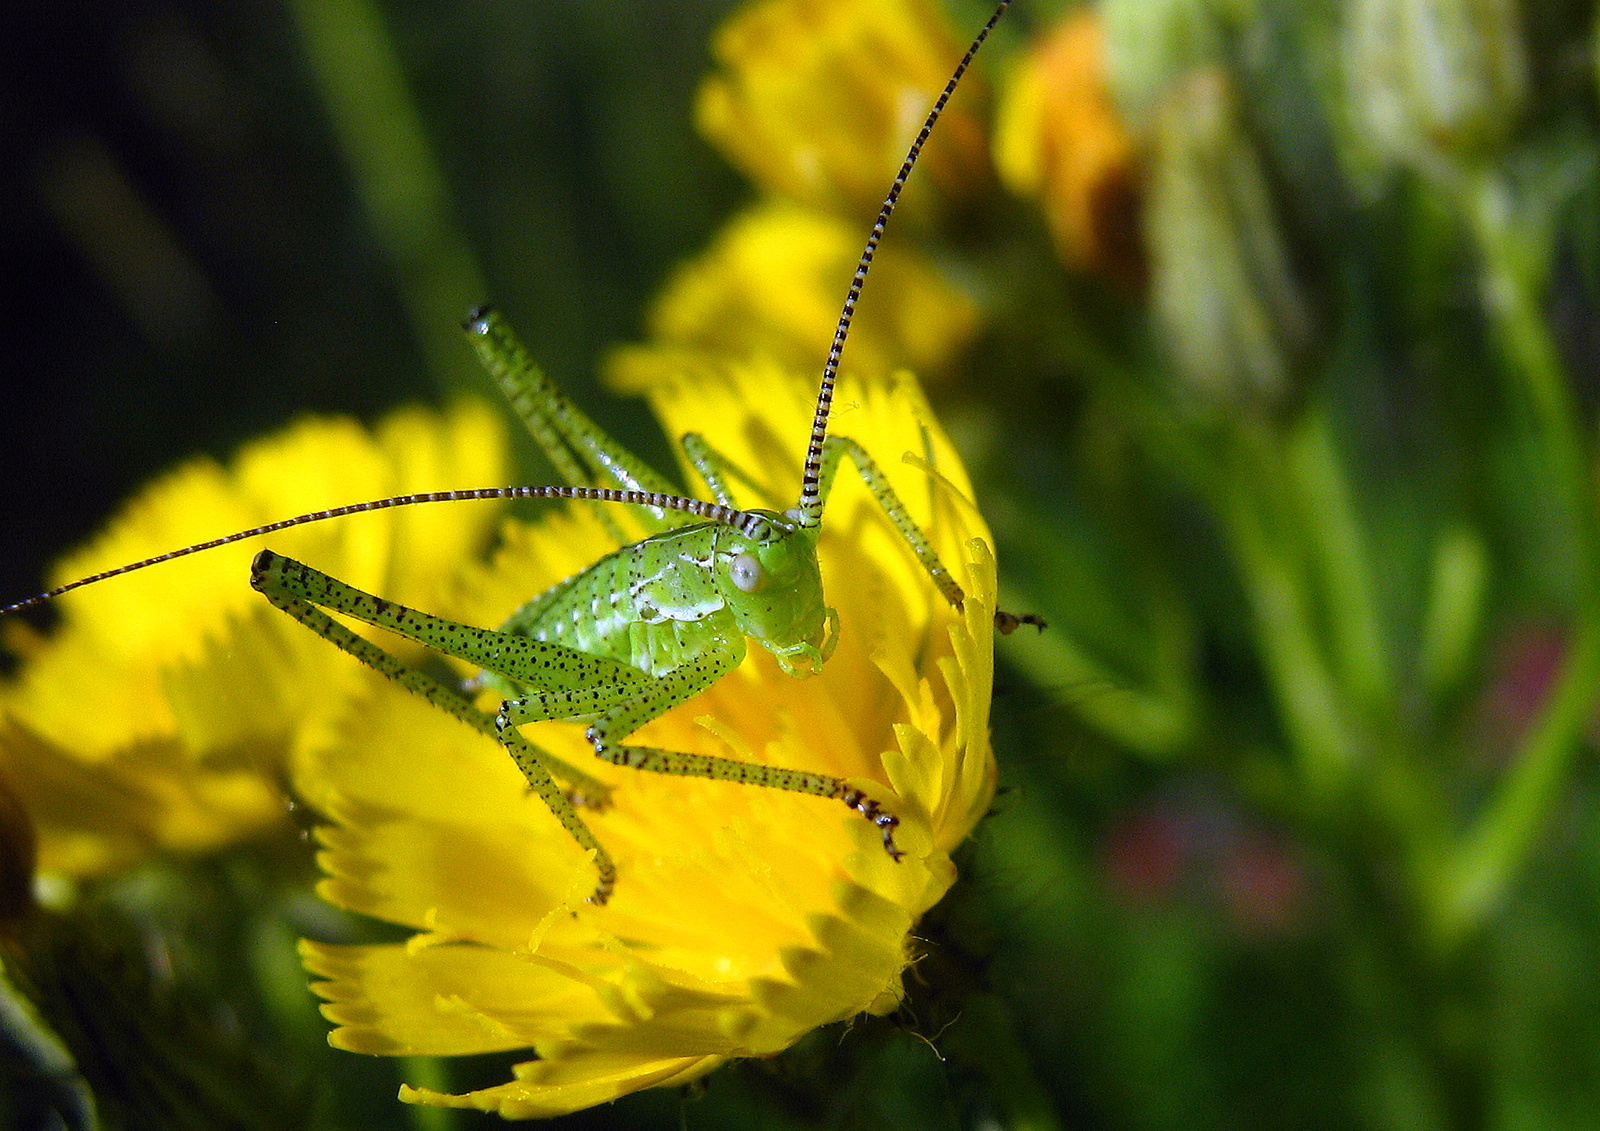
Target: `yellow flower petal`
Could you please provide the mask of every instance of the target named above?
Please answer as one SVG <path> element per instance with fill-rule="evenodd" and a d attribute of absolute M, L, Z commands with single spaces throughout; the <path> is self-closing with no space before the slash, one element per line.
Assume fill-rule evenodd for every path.
<path fill-rule="evenodd" d="M 146 741 L 128 746 L 106 761 L 92 765 L 10 719 L 0 724 L 0 777 L 10 782 L 38 831 L 37 870 L 48 875 L 90 876 L 134 865 L 156 851 L 200 852 L 249 835 L 282 820 L 286 808 L 276 783 L 252 766 L 198 766 L 175 741 Z"/>
<path fill-rule="evenodd" d="M 263 542 L 366 588 L 421 605 L 437 603 L 463 559 L 478 551 L 494 519 L 494 508 L 472 505 L 387 511 L 303 527 L 164 564 L 69 594 L 59 600 L 61 624 L 49 638 L 24 641 L 25 663 L 0 691 L 0 762 L 14 769 L 39 823 L 41 865 L 79 876 L 129 864 L 153 850 L 196 851 L 216 847 L 281 819 L 283 759 L 302 731 L 319 726 L 360 685 L 355 665 L 265 603 L 249 586 L 249 561 Z M 151 485 L 127 505 L 97 541 L 59 563 L 51 580 L 62 582 L 230 532 L 328 506 L 414 491 L 504 482 L 504 431 L 487 406 L 465 403 L 447 416 L 414 409 L 393 414 L 372 433 L 348 420 L 309 420 L 247 446 L 228 467 L 198 459 Z"/>
<path fill-rule="evenodd" d="M 640 730 L 638 741 L 675 749 L 738 756 L 850 778 L 900 817 L 898 864 L 885 853 L 878 829 L 834 801 L 729 783 L 637 773 L 594 762 L 578 726 L 550 723 L 523 728 L 529 738 L 614 784 L 613 807 L 585 818 L 619 865 L 618 890 L 603 909 L 582 902 L 594 883 L 593 864 L 534 796 L 499 747 L 392 685 L 372 679 L 369 698 L 298 764 L 297 782 L 336 822 L 323 833 L 324 894 L 339 904 L 418 929 L 410 944 L 359 948 L 306 945 L 340 1047 L 396 1054 L 535 1050 L 510 1083 L 459 1097 L 408 1088 L 405 1099 L 494 1110 L 510 1118 L 566 1112 L 642 1088 L 690 1080 L 732 1057 L 774 1055 L 819 1025 L 896 1007 L 915 923 L 956 878 L 948 852 L 967 835 L 993 795 L 994 767 L 987 730 L 994 569 L 981 520 L 951 492 L 967 490 L 963 470 L 908 377 L 891 386 L 844 384 L 836 400 L 839 428 L 867 445 L 971 594 L 961 615 L 951 611 L 848 465 L 829 502 L 818 552 L 843 634 L 836 653 L 814 679 L 791 679 L 755 644 L 743 665 L 696 699 Z M 758 485 L 741 499 L 751 505 L 792 505 L 813 403 L 809 384 L 769 364 L 693 370 L 650 394 L 669 431 L 697 428 Z M 492 625 L 543 586 L 591 563 L 612 547 L 589 512 L 575 509 L 536 526 L 508 523 L 503 549 L 471 578 L 452 614 Z M 898 457 L 908 451 L 939 470 L 949 489 Z"/>
<path fill-rule="evenodd" d="M 650 344 L 617 349 L 607 365 L 612 382 L 628 392 L 647 388 L 682 367 L 684 354 L 700 351 L 725 359 L 769 360 L 796 372 L 820 372 L 827 348 L 826 328 L 833 324 L 861 252 L 864 237 L 858 224 L 777 201 L 757 206 L 730 221 L 708 251 L 679 269 L 652 309 Z M 975 305 L 919 255 L 895 245 L 880 252 L 845 354 L 844 369 L 865 379 L 884 380 L 897 367 L 909 366 L 923 373 L 941 371 L 972 340 L 979 326 Z"/>
<path fill-rule="evenodd" d="M 851 217 L 858 225 L 873 216 L 930 106 L 945 84 L 965 45 L 956 43 L 943 8 L 929 0 L 889 0 L 866 6 L 849 0 L 767 0 L 744 7 L 719 28 L 711 47 L 721 69 L 701 83 L 696 110 L 698 129 L 755 183 L 780 196 Z M 926 189 L 906 202 L 911 215 L 928 210 L 930 197 L 955 198 L 971 190 L 978 170 L 985 169 L 983 129 L 973 107 L 981 105 L 979 85 L 969 77 L 961 99 L 950 106 L 924 159 Z"/>
<path fill-rule="evenodd" d="M 401 1099 L 411 1102 L 498 1112 L 507 1119 L 531 1119 L 563 1114 L 604 1103 L 644 1088 L 685 1085 L 721 1066 L 727 1057 L 686 1057 L 645 1060 L 590 1055 L 555 1064 L 548 1062 L 527 1062 L 516 1066 L 517 1081 L 459 1096 L 402 1086 Z"/>

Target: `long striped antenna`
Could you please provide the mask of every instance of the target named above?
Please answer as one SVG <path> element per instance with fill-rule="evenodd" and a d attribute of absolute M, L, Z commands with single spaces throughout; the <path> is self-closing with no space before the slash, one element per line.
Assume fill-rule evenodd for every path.
<path fill-rule="evenodd" d="M 0 618 L 35 607 L 81 587 L 244 540 L 303 525 L 355 514 L 430 503 L 494 500 L 540 499 L 589 500 L 681 511 L 709 522 L 732 527 L 754 540 L 772 537 L 772 520 L 766 516 L 692 498 L 655 492 L 571 486 L 513 486 L 408 494 L 347 505 L 299 515 L 178 549 L 88 576 L 16 602 L 0 607 Z"/>
<path fill-rule="evenodd" d="M 998 6 L 972 42 L 929 112 L 894 180 L 877 217 L 853 276 L 824 368 L 798 506 L 801 527 L 816 528 L 821 524 L 820 476 L 832 398 L 841 355 L 864 283 L 887 224 L 922 149 L 963 75 L 1012 0 L 1000 0 Z"/>
<path fill-rule="evenodd" d="M 485 500 L 545 499 L 591 500 L 682 511 L 711 522 L 732 527 L 753 538 L 770 537 L 773 521 L 766 516 L 692 498 L 651 492 L 563 486 L 489 488 L 409 494 L 312 512 L 234 533 L 104 571 L 0 607 L 0 618 L 43 604 L 75 589 L 201 552 L 286 529 L 348 515 L 428 503 Z M 813 528 L 820 525 L 822 511 L 819 492 L 822 457 L 837 370 L 857 302 L 877 248 L 908 177 L 945 106 L 983 43 L 1012 1 L 1002 0 L 974 39 L 929 112 L 900 169 L 881 208 L 852 279 L 824 369 L 799 501 L 800 525 Z"/>

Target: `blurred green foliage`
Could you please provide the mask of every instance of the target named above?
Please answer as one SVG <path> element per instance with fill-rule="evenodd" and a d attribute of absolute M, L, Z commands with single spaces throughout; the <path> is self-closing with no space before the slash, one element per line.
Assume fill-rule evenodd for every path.
<path fill-rule="evenodd" d="M 1595 710 L 1600 694 L 1600 555 L 1594 431 L 1600 351 L 1595 9 L 1592 4 L 1395 0 L 1106 0 L 1107 44 L 1117 96 L 1142 146 L 1148 290 L 1062 268 L 1032 207 L 999 192 L 947 230 L 904 232 L 979 297 L 989 327 L 958 382 L 931 390 L 996 528 L 1008 604 L 1046 615 L 1051 631 L 1005 642 L 994 716 L 1004 791 L 964 857 L 964 882 L 921 928 L 927 949 L 901 1017 L 818 1034 L 778 1060 L 728 1068 L 691 1096 L 651 1093 L 563 1121 L 569 1127 L 1589 1127 L 1600 1124 L 1600 845 Z M 673 263 L 702 245 L 745 190 L 688 129 L 690 96 L 723 4 L 553 3 L 47 6 L 29 1 L 5 16 L 24 55 L 5 223 L 20 316 L 0 437 L 5 593 L 33 592 L 45 561 L 157 467 L 199 447 L 217 452 L 302 410 L 361 412 L 477 381 L 454 327 L 466 306 L 492 296 L 562 382 L 630 445 L 664 452 L 645 414 L 592 384 L 603 348 L 639 335 L 642 306 Z M 501 1062 L 399 1065 L 330 1052 L 291 948 L 296 935 L 363 937 L 307 895 L 311 862 L 264 849 L 141 873 L 28 939 L 6 999 L 48 1002 L 53 1018 L 81 1016 L 149 1053 L 90 1036 L 110 1067 L 79 1059 L 106 1126 L 468 1127 L 492 1122 L 394 1103 L 399 1077 L 460 1089 L 504 1078 Z M 48 1055 L 12 1047 L 0 1122 L 36 1128 L 74 1105 L 71 1077 L 34 1077 Z M 1021 0 L 982 69 L 995 77 L 1061 9 Z M 60 1002 L 102 978 L 91 1010 Z M 977 26 L 979 5 L 961 0 L 954 25 Z"/>

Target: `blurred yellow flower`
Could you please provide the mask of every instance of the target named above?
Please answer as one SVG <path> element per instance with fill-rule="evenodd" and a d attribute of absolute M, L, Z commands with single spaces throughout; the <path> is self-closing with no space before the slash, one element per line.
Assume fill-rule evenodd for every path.
<path fill-rule="evenodd" d="M 941 6 L 931 0 L 887 0 L 869 5 L 847 0 L 765 0 L 742 8 L 717 31 L 711 48 L 721 70 L 702 81 L 696 108 L 698 129 L 756 184 L 777 195 L 864 221 L 875 213 L 912 140 L 962 52 Z M 969 75 L 961 95 L 946 112 L 918 175 L 925 188 L 906 201 L 910 214 L 927 211 L 930 198 L 959 199 L 974 189 L 974 170 L 986 168 L 984 130 L 977 112 L 980 85 Z"/>
<path fill-rule="evenodd" d="M 1013 72 L 1003 96 L 995 130 L 995 163 L 1004 184 L 1020 195 L 1040 198 L 1060 257 L 1071 266 L 1103 273 L 1132 285 L 1142 281 L 1145 273 L 1139 216 L 1141 194 L 1134 143 L 1117 112 L 1107 76 L 1103 27 L 1099 11 L 1085 6 L 1033 44 Z"/>
<path fill-rule="evenodd" d="M 651 344 L 622 346 L 608 360 L 608 373 L 615 386 L 635 393 L 682 369 L 687 356 L 699 352 L 727 359 L 766 359 L 797 373 L 820 373 L 828 349 L 827 327 L 834 323 L 865 239 L 860 225 L 784 202 L 768 202 L 733 218 L 705 253 L 680 268 L 653 306 L 649 323 Z M 943 370 L 976 334 L 979 319 L 974 304 L 922 257 L 896 245 L 880 251 L 845 353 L 844 368 L 864 379 L 886 380 L 896 367 L 909 366 L 923 373 Z"/>
<path fill-rule="evenodd" d="M 408 944 L 369 946 L 302 945 L 340 1048 L 389 1055 L 447 1055 L 533 1049 L 508 1083 L 459 1096 L 406 1088 L 405 1100 L 477 1108 L 516 1118 L 566 1113 L 648 1087 L 689 1082 L 731 1058 L 774 1055 L 819 1025 L 895 1008 L 914 946 L 909 932 L 956 878 L 950 855 L 989 806 L 996 774 L 989 739 L 994 568 L 983 523 L 956 493 L 970 491 L 958 460 L 908 376 L 895 383 L 844 384 L 835 403 L 837 427 L 877 453 L 888 476 L 969 592 L 963 614 L 946 606 L 868 492 L 846 467 L 827 509 L 819 550 L 828 598 L 841 614 L 842 642 L 819 676 L 801 681 L 783 674 L 762 648 L 709 691 L 639 733 L 650 744 L 778 763 L 853 778 L 898 816 L 903 861 L 891 861 L 874 826 L 833 802 L 730 783 L 644 774 L 595 763 L 578 726 L 549 723 L 527 729 L 539 742 L 615 784 L 614 807 L 585 816 L 620 868 L 615 896 L 602 908 L 583 902 L 594 886 L 593 865 L 535 797 L 502 749 L 393 686 L 372 678 L 369 698 L 305 760 L 296 785 L 336 823 L 323 831 L 324 896 L 338 905 L 416 929 Z M 649 390 L 668 433 L 699 430 L 762 488 L 742 491 L 746 505 L 792 505 L 813 406 L 810 384 L 767 362 L 699 368 Z M 470 580 L 451 615 L 494 624 L 542 586 L 590 564 L 612 548 L 591 512 L 575 508 L 536 525 L 507 524 L 502 552 Z M 898 458 L 908 451 L 935 467 L 946 484 Z"/>
<path fill-rule="evenodd" d="M 18 621 L 7 624 L 6 644 L 22 661 L 14 678 L 0 686 L 0 775 L 11 781 L 38 825 L 40 873 L 85 877 L 132 864 L 154 851 L 202 851 L 225 845 L 284 819 L 283 766 L 299 735 L 321 715 L 335 711 L 357 683 L 348 661 L 265 603 L 249 586 L 249 560 L 261 543 L 252 540 L 165 564 L 68 594 L 58 600 L 58 629 L 43 638 Z M 204 458 L 179 468 L 140 492 L 92 544 L 57 563 L 51 583 L 62 582 L 223 534 L 337 503 L 449 486 L 497 484 L 506 476 L 503 427 L 486 406 L 467 403 L 447 415 L 417 410 L 397 412 L 371 432 L 349 420 L 307 420 L 249 445 L 226 467 Z M 283 532 L 267 540 L 274 548 L 301 556 L 352 582 L 423 606 L 437 601 L 462 561 L 480 550 L 495 520 L 493 506 L 390 510 Z"/>

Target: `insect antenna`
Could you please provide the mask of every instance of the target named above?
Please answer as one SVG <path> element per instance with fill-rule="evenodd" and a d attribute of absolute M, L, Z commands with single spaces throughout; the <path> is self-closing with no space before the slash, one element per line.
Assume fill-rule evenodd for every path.
<path fill-rule="evenodd" d="M 650 492 L 587 487 L 541 486 L 489 488 L 408 494 L 312 512 L 241 531 L 90 575 L 13 603 L 0 606 L 0 618 L 33 608 L 81 587 L 244 540 L 311 523 L 349 515 L 425 503 L 483 500 L 558 499 L 594 500 L 682 511 L 715 523 L 733 527 L 752 538 L 770 537 L 773 529 L 770 517 L 687 497 Z M 798 506 L 800 526 L 816 529 L 821 523 L 820 476 L 829 414 L 839 362 L 857 302 L 882 235 L 922 149 L 964 73 L 1012 0 L 1002 0 L 974 39 L 931 108 L 893 182 L 876 219 L 852 279 L 823 372 Z"/>
<path fill-rule="evenodd" d="M 430 503 L 495 500 L 540 499 L 590 500 L 681 511 L 713 523 L 734 527 L 747 536 L 758 539 L 770 536 L 771 520 L 765 516 L 698 499 L 655 492 L 572 486 L 516 486 L 418 493 L 362 502 L 308 513 L 247 529 L 103 571 L 0 607 L 0 617 L 31 609 L 79 588 L 139 570 L 252 538 L 304 525 L 350 515 Z"/>
<path fill-rule="evenodd" d="M 839 362 L 857 302 L 885 228 L 924 145 L 967 68 L 1012 1 L 1000 0 L 998 6 L 974 39 L 933 105 L 906 156 L 881 207 L 851 281 L 823 372 L 798 506 L 800 526 L 811 528 L 819 527 L 821 522 L 820 477 L 830 409 Z"/>

